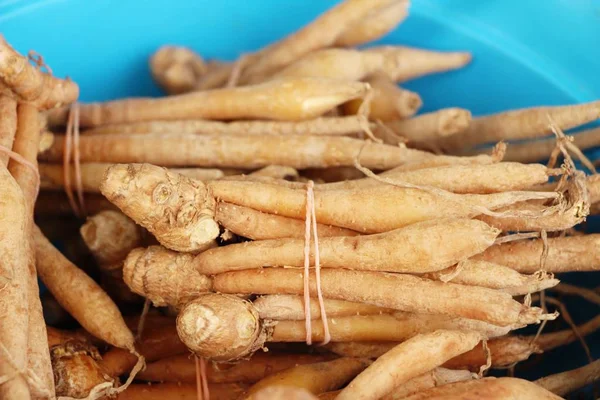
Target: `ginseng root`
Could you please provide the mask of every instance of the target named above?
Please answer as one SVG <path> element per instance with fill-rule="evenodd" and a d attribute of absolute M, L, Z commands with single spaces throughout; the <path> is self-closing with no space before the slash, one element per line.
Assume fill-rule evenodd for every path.
<path fill-rule="evenodd" d="M 559 396 L 565 396 L 570 393 L 597 381 L 600 377 L 600 360 L 596 360 L 588 365 L 572 370 L 544 377 L 535 381 L 536 384 Z"/>
<path fill-rule="evenodd" d="M 380 357 L 364 371 L 360 374 L 338 395 L 337 400 L 363 399 L 368 400 L 375 400 L 390 392 L 396 387 L 400 386 L 409 380 L 440 366 L 446 361 L 475 347 L 482 338 L 481 334 L 476 332 L 444 330 L 440 330 L 427 334 L 421 334 L 398 345 Z"/>
<path fill-rule="evenodd" d="M 210 291 L 212 287 L 212 282 L 210 278 L 198 273 L 192 265 L 193 256 L 185 253 L 177 253 L 160 246 L 153 246 L 146 248 L 138 248 L 131 251 L 125 260 L 123 268 L 123 278 L 125 282 L 133 292 L 145 297 L 157 307 L 170 305 L 174 307 L 179 308 L 194 299 Z"/>
<path fill-rule="evenodd" d="M 187 252 L 201 251 L 213 245 L 215 239 L 219 234 L 219 227 L 213 219 L 215 203 L 212 197 L 208 195 L 206 186 L 202 183 L 164 169 L 146 164 L 131 164 L 127 165 L 117 164 L 108 169 L 100 188 L 101 192 L 127 215 L 152 233 L 161 244 L 173 250 Z"/>
<path fill-rule="evenodd" d="M 230 361 L 239 359 L 249 355 L 262 347 L 267 337 L 266 327 L 262 325 L 258 313 L 251 303 L 236 296 L 217 294 L 207 294 L 187 303 L 181 310 L 177 318 L 177 331 L 184 344 L 192 351 L 200 357 L 216 361 Z"/>
<path fill-rule="evenodd" d="M 381 234 L 351 237 L 332 237 L 319 239 L 320 267 L 409 273 L 420 273 L 436 271 L 446 268 L 481 252 L 493 244 L 499 231 L 475 220 L 463 219 L 439 219 L 410 225 L 406 227 Z M 257 268 L 268 266 L 283 266 L 300 267 L 304 265 L 304 240 L 289 238 L 247 242 L 211 249 L 200 254 L 193 260 L 193 265 L 201 274 L 212 275 L 234 270 Z M 448 241 L 452 237 L 461 237 L 459 242 Z"/>
<path fill-rule="evenodd" d="M 402 311 L 438 314 L 475 319 L 501 326 L 518 325 L 536 323 L 543 319 L 553 319 L 557 316 L 545 314 L 538 308 L 526 306 L 517 302 L 508 294 L 490 289 L 431 281 L 413 276 L 366 271 L 356 271 L 332 269 L 322 269 L 321 274 L 321 288 L 324 297 L 366 303 L 388 308 L 394 308 Z M 270 268 L 272 269 L 250 270 L 224 273 L 214 277 L 213 286 L 215 290 L 224 293 L 285 294 L 303 295 L 303 275 L 301 269 L 285 268 Z M 310 290 L 311 296 L 316 296 L 316 288 L 312 280 Z M 426 302 L 422 301 L 422 293 L 432 293 Z M 369 290 L 376 286 L 378 291 Z"/>

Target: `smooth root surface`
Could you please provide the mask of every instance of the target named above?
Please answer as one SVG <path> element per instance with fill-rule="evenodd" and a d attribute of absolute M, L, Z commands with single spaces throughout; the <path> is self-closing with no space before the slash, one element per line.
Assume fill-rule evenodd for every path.
<path fill-rule="evenodd" d="M 373 304 L 381 307 L 394 308 L 402 311 L 441 314 L 479 320 L 502 326 L 536 323 L 542 318 L 552 318 L 542 314 L 541 309 L 528 307 L 516 301 L 508 294 L 489 289 L 431 281 L 413 276 L 366 271 L 355 271 L 332 269 L 323 269 L 321 273 L 321 283 L 323 296 L 331 298 Z M 216 291 L 227 293 L 283 294 L 295 294 L 299 295 L 303 293 L 303 278 L 302 271 L 298 269 L 279 269 L 248 270 L 221 274 L 214 277 L 213 286 Z M 316 295 L 315 283 L 311 281 L 310 289 L 312 297 Z M 422 293 L 432 293 L 425 298 Z"/>
<path fill-rule="evenodd" d="M 338 395 L 337 400 L 351 400 L 355 399 L 376 400 L 409 380 L 440 366 L 448 359 L 472 349 L 482 338 L 481 334 L 476 332 L 444 330 L 439 330 L 431 333 L 419 335 L 400 344 L 380 357 L 364 371 L 360 374 Z"/>
<path fill-rule="evenodd" d="M 479 253 L 493 244 L 499 231 L 479 221 L 466 219 L 439 219 L 414 224 L 403 228 L 381 234 L 352 237 L 328 237 L 319 240 L 320 262 L 321 267 L 408 273 L 420 273 L 436 271 L 448 267 Z M 295 238 L 247 242 L 212 249 L 199 254 L 194 260 L 194 265 L 201 274 L 211 275 L 236 270 L 274 266 L 300 267 L 304 265 L 304 240 Z"/>

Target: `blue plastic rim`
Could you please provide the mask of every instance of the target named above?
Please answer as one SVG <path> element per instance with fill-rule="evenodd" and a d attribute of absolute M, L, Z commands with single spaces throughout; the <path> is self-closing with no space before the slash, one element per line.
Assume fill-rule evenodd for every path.
<path fill-rule="evenodd" d="M 21 53 L 33 49 L 42 55 L 58 77 L 68 75 L 80 84 L 82 101 L 107 100 L 127 96 L 156 96 L 162 94 L 152 81 L 147 64 L 148 57 L 162 44 L 188 45 L 207 58 L 235 59 L 240 53 L 255 50 L 299 28 L 339 1 L 332 0 L 175 0 L 170 2 L 155 0 L 0 0 L 0 31 Z M 380 42 L 444 50 L 469 50 L 475 56 L 472 64 L 460 71 L 426 77 L 406 84 L 408 88 L 417 91 L 424 99 L 424 111 L 453 106 L 468 108 L 476 115 L 521 107 L 575 103 L 600 99 L 600 0 L 413 0 L 408 20 Z M 530 378 L 583 365 L 586 359 L 577 343 L 544 355 L 544 361 L 519 370 L 520 375 Z M 573 317 L 579 323 L 598 313 L 586 303 L 576 300 L 567 304 Z M 600 282 L 593 274 L 567 276 L 565 280 L 592 286 Z M 587 340 L 596 357 L 600 356 L 600 335 L 590 335 Z"/>

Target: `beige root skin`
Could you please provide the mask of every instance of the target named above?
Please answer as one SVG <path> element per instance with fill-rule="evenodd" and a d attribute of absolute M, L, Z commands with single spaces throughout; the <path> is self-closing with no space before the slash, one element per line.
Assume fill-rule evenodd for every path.
<path fill-rule="evenodd" d="M 374 10 L 363 19 L 351 25 L 336 38 L 334 47 L 351 47 L 356 46 L 379 39 L 397 27 L 408 15 L 409 1 L 399 0 L 385 7 Z"/>
<path fill-rule="evenodd" d="M 80 164 L 81 176 L 81 185 L 84 192 L 93 193 L 100 193 L 100 189 L 101 183 L 106 172 L 114 164 L 108 163 L 95 163 L 84 163 Z M 49 164 L 43 163 L 39 165 L 39 169 L 41 180 L 41 190 L 55 190 L 64 191 L 64 175 L 63 166 L 59 164 Z M 220 169 L 186 168 L 171 168 L 171 172 L 180 174 L 190 178 L 203 181 L 219 179 L 225 176 L 224 172 Z M 74 169 L 71 169 L 71 182 L 76 182 Z"/>
<path fill-rule="evenodd" d="M 562 130 L 566 130 L 600 118 L 600 101 L 588 103 L 553 107 L 538 107 L 521 109 L 475 118 L 468 129 L 461 133 L 447 138 L 442 145 L 445 149 L 453 151 L 469 149 L 479 144 L 492 143 L 504 140 L 532 138 L 544 136 L 553 133 L 547 116 Z"/>
<path fill-rule="evenodd" d="M 371 100 L 369 118 L 375 121 L 391 121 L 399 119 L 411 117 L 417 112 L 422 105 L 422 101 L 420 97 L 417 93 L 398 87 L 388 76 L 382 73 L 375 73 L 364 80 L 370 84 L 373 91 L 373 99 Z M 353 115 L 357 114 L 364 100 L 356 99 L 343 105 L 343 112 L 348 115 Z M 396 142 L 390 144 L 398 144 L 398 140 Z"/>
<path fill-rule="evenodd" d="M 373 73 L 381 68 L 385 59 L 381 54 L 365 52 L 353 49 L 329 48 L 307 54 L 306 56 L 278 72 L 272 78 L 277 79 L 305 77 L 314 77 L 334 79 L 341 79 L 353 81 L 358 81 Z"/>
<path fill-rule="evenodd" d="M 451 136 L 463 131 L 468 128 L 471 121 L 471 114 L 468 110 L 457 108 L 448 108 L 420 115 L 409 119 L 390 121 L 385 125 L 394 132 L 398 136 L 406 139 L 411 143 L 418 147 L 431 149 L 437 147 L 440 138 Z M 399 144 L 397 142 L 389 144 Z"/>
<path fill-rule="evenodd" d="M 156 384 L 132 384 L 123 392 L 118 395 L 117 400 L 154 400 L 177 399 L 187 400 L 188 399 L 197 399 L 197 388 L 196 384 L 167 383 L 158 383 Z M 242 395 L 248 386 L 235 383 L 228 384 L 209 384 L 210 400 L 226 400 L 237 399 Z"/>
<path fill-rule="evenodd" d="M 409 339 L 419 334 L 432 332 L 438 329 L 472 330 L 489 337 L 496 337 L 504 335 L 511 331 L 511 327 L 502 327 L 479 321 L 463 318 L 454 318 L 441 315 L 433 315 L 406 313 L 358 316 L 336 317 L 329 317 L 329 329 L 332 342 L 376 341 L 399 342 Z M 280 321 L 274 326 L 272 335 L 269 341 L 274 342 L 303 342 L 307 336 L 304 321 Z M 324 332 L 321 320 L 312 322 L 311 335 L 313 342 L 324 341 Z"/>
<path fill-rule="evenodd" d="M 98 350 L 86 343 L 74 340 L 51 347 L 51 357 L 57 396 L 62 396 L 76 398 L 84 398 L 90 395 L 91 390 L 99 385 L 108 388 L 112 387 L 115 383 L 115 379 L 109 376 L 98 363 L 101 358 Z"/>
<path fill-rule="evenodd" d="M 248 400 L 318 400 L 315 396 L 305 389 L 288 386 L 268 386 L 249 397 Z"/>
<path fill-rule="evenodd" d="M 536 384 L 559 396 L 565 396 L 574 391 L 577 390 L 597 381 L 600 377 L 600 360 L 593 361 L 594 362 L 582 367 L 572 370 L 544 377 L 535 381 Z"/>
<path fill-rule="evenodd" d="M 153 246 L 146 248 L 138 248 L 131 251 L 125 260 L 123 268 L 123 278 L 125 282 L 133 292 L 145 297 L 157 307 L 163 307 L 169 305 L 179 308 L 194 299 L 210 291 L 212 287 L 212 282 L 210 278 L 200 274 L 192 267 L 192 255 L 184 253 L 178 253 L 159 246 Z"/>
<path fill-rule="evenodd" d="M 133 335 L 126 325 L 117 307 L 101 288 L 85 273 L 67 260 L 43 235 L 36 226 L 34 235 L 38 273 L 43 282 L 54 295 L 59 303 L 90 333 L 106 342 L 118 347 L 130 350 L 134 348 L 134 340 Z"/>
<path fill-rule="evenodd" d="M 9 97 L 0 94 L 0 114 L 2 118 L 0 121 L 0 145 L 8 149 L 12 149 L 17 129 L 17 104 L 15 100 Z M 6 167 L 9 159 L 8 155 L 0 154 L 0 164 Z"/>
<path fill-rule="evenodd" d="M 254 383 L 269 375 L 300 365 L 316 363 L 328 360 L 336 356 L 321 354 L 303 354 L 270 352 L 256 352 L 248 359 L 241 360 L 233 364 L 217 363 L 210 363 L 207 367 L 207 380 L 211 383 L 232 383 L 236 382 L 247 383 Z M 148 365 L 145 370 L 138 374 L 137 379 L 156 382 L 171 382 L 196 383 L 196 371 L 194 358 L 188 354 L 183 354 L 176 356 L 161 359 Z"/>
<path fill-rule="evenodd" d="M 215 221 L 228 230 L 240 236 L 255 240 L 260 240 L 286 238 L 302 238 L 305 234 L 305 229 L 304 222 L 300 220 L 262 212 L 253 209 L 224 202 L 218 202 L 215 213 Z M 355 236 L 359 234 L 351 230 L 328 225 L 318 224 L 318 232 L 320 238 L 335 236 Z"/>
<path fill-rule="evenodd" d="M 258 297 L 253 303 L 259 313 L 261 319 L 280 321 L 305 321 L 304 308 L 304 302 L 301 296 L 277 294 Z M 383 308 L 363 303 L 357 303 L 339 300 L 328 299 L 324 299 L 324 304 L 328 318 L 393 313 L 395 310 Z M 320 310 L 317 299 L 311 298 L 310 301 L 311 319 L 321 319 Z"/>
<path fill-rule="evenodd" d="M 485 287 L 500 290 L 514 296 L 530 294 L 556 286 L 560 281 L 545 273 L 535 273 L 531 275 L 524 275 L 510 268 L 505 266 L 484 261 L 464 260 L 457 265 L 444 270 L 428 273 L 423 275 L 424 278 L 446 282 L 452 282 L 460 284 Z"/>
<path fill-rule="evenodd" d="M 505 377 L 501 378 L 488 377 L 483 379 L 459 382 L 437 387 L 420 392 L 407 397 L 403 400 L 432 400 L 453 399 L 460 400 L 475 399 L 500 400 L 512 398 L 519 399 L 560 400 L 561 398 L 546 390 L 532 382 L 522 379 Z"/>
<path fill-rule="evenodd" d="M 391 169 L 380 174 L 380 176 L 401 182 L 435 187 L 459 194 L 485 194 L 529 189 L 534 186 L 548 181 L 549 171 L 543 164 L 524 164 L 508 162 L 500 162 L 495 164 L 481 165 L 451 165 L 407 171 Z M 386 184 L 371 178 L 365 178 L 349 182 L 339 182 L 317 185 L 315 190 L 363 189 Z"/>
<path fill-rule="evenodd" d="M 217 89 L 201 92 L 196 92 L 154 99 L 146 98 L 117 100 L 103 103 L 80 104 L 80 127 L 93 127 L 108 124 L 161 120 L 206 119 L 226 120 L 235 119 L 264 119 L 294 121 L 316 118 L 344 102 L 364 96 L 369 88 L 365 83 L 330 79 L 299 78 L 293 79 L 274 80 L 263 84 L 241 87 Z M 66 114 L 60 110 L 49 115 L 49 123 L 56 125 L 64 124 Z M 277 103 L 271 100 L 278 99 Z"/>
<path fill-rule="evenodd" d="M 545 266 L 545 270 L 552 273 L 579 271 L 595 271 L 600 269 L 600 254 L 597 250 L 600 245 L 600 234 L 591 234 L 583 236 L 548 238 L 548 255 Z M 500 244 L 491 247 L 481 254 L 474 257 L 475 260 L 482 260 L 499 264 L 509 267 L 521 273 L 532 274 L 539 270 L 541 256 L 543 249 L 543 241 L 539 239 L 534 239 Z"/>
<path fill-rule="evenodd" d="M 401 229 L 379 234 L 350 237 L 333 237 L 319 239 L 320 264 L 324 268 L 338 268 L 405 273 L 424 273 L 444 269 L 481 252 L 492 245 L 500 232 L 479 221 L 466 219 L 440 219 L 413 224 Z M 210 275 L 236 270 L 274 266 L 300 267 L 304 265 L 303 249 L 305 245 L 304 240 L 291 238 L 239 243 L 208 250 L 198 255 L 194 260 L 194 266 L 200 273 Z M 447 237 L 461 237 L 461 242 L 449 242 Z"/>
<path fill-rule="evenodd" d="M 262 347 L 267 337 L 267 330 L 260 321 L 258 313 L 251 303 L 236 296 L 217 294 L 207 294 L 187 303 L 180 312 L 177 318 L 177 331 L 184 344 L 192 351 L 200 357 L 216 361 L 231 361 L 246 357 Z"/>
<path fill-rule="evenodd" d="M 224 135 L 328 135 L 332 136 L 351 135 L 364 131 L 362 123 L 357 115 L 339 117 L 321 117 L 304 121 L 233 121 L 229 122 L 202 120 L 154 121 L 106 125 L 86 130 L 85 135 L 114 134 L 146 134 L 150 133 Z M 371 124 L 373 128 L 376 126 Z"/>
<path fill-rule="evenodd" d="M 0 36 L 0 84 L 4 84 L 21 103 L 28 103 L 37 108 L 42 109 L 48 109 L 75 102 L 79 94 L 79 89 L 78 85 L 69 79 L 58 79 L 30 64 L 28 58 L 19 54 L 8 44 L 3 36 Z"/>
<path fill-rule="evenodd" d="M 132 249 L 141 246 L 143 239 L 143 233 L 141 228 L 133 222 L 130 218 L 119 212 L 107 210 L 96 214 L 91 217 L 81 226 L 80 230 L 81 236 L 102 270 L 109 272 L 122 269 L 123 261 Z"/>
<path fill-rule="evenodd" d="M 473 375 L 470 371 L 458 370 L 451 370 L 443 368 L 436 368 L 432 370 L 414 378 L 410 379 L 400 386 L 394 388 L 391 393 L 382 397 L 381 400 L 398 400 L 414 393 L 434 387 L 456 382 L 465 381 L 473 379 Z M 334 400 L 339 392 L 330 392 L 319 395 L 319 399 L 324 400 Z"/>
<path fill-rule="evenodd" d="M 214 240 L 219 234 L 219 227 L 213 219 L 215 203 L 202 182 L 193 180 L 162 168 L 147 164 L 128 164 L 126 165 L 114 165 L 107 170 L 100 189 L 105 196 L 136 222 L 150 231 L 162 245 L 171 249 L 184 252 L 197 252 L 212 246 Z"/>
<path fill-rule="evenodd" d="M 27 359 L 28 327 L 29 321 L 27 280 L 28 276 L 27 252 L 26 209 L 23 193 L 18 185 L 4 166 L 0 165 L 0 184 L 2 195 L 0 211 L 0 235 L 3 239 L 0 243 L 0 256 L 3 261 L 0 265 L 0 313 L 3 317 L 0 326 L 0 344 L 9 351 L 8 356 L 4 351 L 0 351 L 0 377 L 12 376 L 17 372 L 6 359 L 9 355 L 17 369 L 23 370 L 27 369 Z M 30 399 L 29 389 L 24 376 L 17 375 L 0 386 L 0 398 Z"/>
<path fill-rule="evenodd" d="M 529 141 L 522 143 L 511 143 L 508 147 L 504 160 L 508 161 L 513 161 L 525 163 L 539 162 L 549 158 L 552 152 L 556 147 L 556 141 L 554 137 L 549 139 Z M 595 128 L 567 135 L 580 150 L 586 150 L 600 145 L 600 128 Z M 463 153 L 467 155 L 481 154 L 481 149 L 471 149 Z"/>
<path fill-rule="evenodd" d="M 380 357 L 343 389 L 336 399 L 341 400 L 361 399 L 370 400 L 378 399 L 409 380 L 440 366 L 446 361 L 475 347 L 482 340 L 482 335 L 477 332 L 445 330 L 440 330 L 427 334 L 421 334 L 398 345 Z"/>
<path fill-rule="evenodd" d="M 371 169 L 387 169 L 411 162 L 431 160 L 440 163 L 468 162 L 474 160 L 448 156 L 438 156 L 422 151 L 375 143 L 371 143 L 358 139 L 343 137 L 319 136 L 241 135 L 199 135 L 191 134 L 179 135 L 157 134 L 82 135 L 79 148 L 82 162 L 110 162 L 114 163 L 143 162 L 169 167 L 181 167 L 185 166 L 254 169 L 275 164 L 299 169 L 344 166 L 353 166 L 356 158 L 360 155 L 360 164 Z M 40 157 L 51 162 L 57 162 L 62 159 L 64 142 L 64 138 L 57 138 L 52 147 Z M 492 163 L 491 157 L 483 156 L 476 159 L 478 161 Z"/>
<path fill-rule="evenodd" d="M 191 49 L 180 46 L 161 46 L 152 56 L 149 62 L 152 75 L 159 86 L 169 94 L 180 94 L 192 91 L 198 80 L 207 72 L 207 67 L 203 59 Z"/>
<path fill-rule="evenodd" d="M 362 20 L 374 10 L 380 9 L 392 4 L 394 0 L 347 0 L 330 9 L 301 29 L 282 39 L 268 46 L 254 55 L 248 67 L 244 69 L 240 79 L 242 84 L 252 81 L 260 81 L 274 72 L 292 63 L 311 52 L 331 46 L 349 27 Z"/>
<path fill-rule="evenodd" d="M 275 386 L 291 386 L 305 389 L 314 394 L 317 394 L 338 389 L 353 378 L 367 367 L 369 363 L 367 360 L 363 360 L 351 358 L 340 358 L 335 360 L 298 366 L 276 373 L 265 378 L 250 387 L 246 394 L 250 399 L 255 394 L 266 387 Z"/>
<path fill-rule="evenodd" d="M 297 179 L 299 175 L 298 171 L 294 168 L 285 166 L 277 165 L 269 165 L 253 172 L 249 174 L 249 176 L 262 177 L 266 177 L 278 179 L 292 180 Z"/>
<path fill-rule="evenodd" d="M 470 53 L 462 52 L 440 52 L 402 46 L 381 46 L 369 48 L 365 51 L 383 55 L 386 60 L 382 69 L 391 79 L 397 82 L 402 82 L 420 77 L 425 75 L 458 69 L 463 67 L 471 61 L 472 57 Z"/>
<path fill-rule="evenodd" d="M 38 190 L 38 178 L 37 173 L 27 166 L 14 160 L 9 160 L 8 169 L 21 188 L 25 201 L 25 228 L 26 239 L 24 240 L 26 251 L 28 273 L 26 277 L 28 296 L 29 319 L 27 369 L 38 375 L 38 382 L 34 384 L 30 383 L 30 389 L 33 397 L 53 397 L 54 387 L 50 357 L 48 349 L 46 327 L 44 320 L 39 294 L 38 280 L 36 274 L 36 267 L 40 268 L 36 264 L 35 250 L 32 235 L 34 228 L 33 214 Z M 17 130 L 12 150 L 18 154 L 35 167 L 37 167 L 37 156 L 41 126 L 41 121 L 38 110 L 31 104 L 19 104 L 17 108 Z"/>
<path fill-rule="evenodd" d="M 386 232 L 419 222 L 438 218 L 440 209 L 444 209 L 446 218 L 470 217 L 480 213 L 481 206 L 492 210 L 521 201 L 542 197 L 553 198 L 557 195 L 553 193 L 531 192 L 507 192 L 484 195 L 462 195 L 449 193 L 441 195 L 424 190 L 398 187 L 391 185 L 382 185 L 366 189 L 315 191 L 315 207 L 316 219 L 318 223 L 334 225 L 354 230 L 363 233 L 373 233 Z M 252 208 L 256 210 L 298 219 L 305 218 L 305 203 L 306 195 L 304 189 L 293 189 L 271 184 L 255 182 L 225 181 L 214 181 L 207 184 L 212 194 L 219 200 Z M 348 209 L 362 210 L 360 213 L 347 213 Z"/>
<path fill-rule="evenodd" d="M 382 307 L 398 309 L 404 311 L 437 314 L 474 319 L 501 326 L 520 326 L 524 324 L 537 323 L 544 319 L 555 319 L 555 315 L 544 314 L 540 308 L 528 307 L 516 301 L 508 294 L 489 289 L 431 281 L 413 276 L 366 271 L 356 271 L 332 269 L 322 269 L 321 274 L 321 284 L 323 296 L 328 298 L 367 303 Z M 303 293 L 303 275 L 301 269 L 283 268 L 258 269 L 224 273 L 214 277 L 213 286 L 216 291 L 224 293 L 284 294 L 294 294 L 299 295 Z M 315 281 L 311 281 L 311 295 L 316 296 Z M 424 301 L 421 293 L 435 293 Z M 373 287 L 379 288 L 375 293 L 369 289 Z"/>

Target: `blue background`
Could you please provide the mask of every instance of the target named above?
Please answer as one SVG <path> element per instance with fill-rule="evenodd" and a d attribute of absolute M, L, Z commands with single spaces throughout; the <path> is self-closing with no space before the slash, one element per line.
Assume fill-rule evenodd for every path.
<path fill-rule="evenodd" d="M 188 45 L 204 56 L 234 60 L 238 54 L 256 49 L 299 28 L 336 3 L 332 0 L 191 0 L 187 1 L 129 0 L 56 0 L 36 1 L 0 0 L 0 31 L 21 53 L 33 49 L 42 54 L 57 76 L 69 75 L 80 84 L 82 101 L 105 100 L 126 96 L 155 96 L 161 93 L 152 82 L 147 65 L 148 57 L 162 44 Z M 424 111 L 453 106 L 468 108 L 476 115 L 514 108 L 538 105 L 555 105 L 596 100 L 600 98 L 600 0 L 414 0 L 408 20 L 380 42 L 446 50 L 470 50 L 474 56 L 473 64 L 463 70 L 428 77 L 407 83 L 406 87 L 418 92 L 424 99 Z M 581 347 L 576 343 L 532 360 L 517 368 L 517 375 L 531 378 L 583 365 L 585 361 Z M 598 308 L 576 299 L 567 302 L 575 322 L 581 322 L 597 314 Z M 565 276 L 567 280 L 592 287 L 600 283 L 596 274 Z M 600 356 L 600 334 L 587 337 L 596 358 Z"/>

